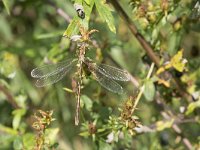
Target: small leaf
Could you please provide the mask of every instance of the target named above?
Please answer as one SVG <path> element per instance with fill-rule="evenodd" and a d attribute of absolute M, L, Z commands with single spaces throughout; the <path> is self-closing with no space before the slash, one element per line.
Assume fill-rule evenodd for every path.
<path fill-rule="evenodd" d="M 170 86 L 170 82 L 159 78 L 157 82 L 159 83 L 157 84 L 162 84 L 167 87 L 169 88 Z"/>
<path fill-rule="evenodd" d="M 51 38 L 58 37 L 62 35 L 63 31 L 58 31 L 49 33 L 44 33 L 36 35 L 35 34 L 35 39 L 39 39 L 37 40 L 42 39 L 46 39 Z"/>
<path fill-rule="evenodd" d="M 90 17 L 94 4 L 94 0 L 90 0 L 90 4 L 89 5 L 85 2 L 84 1 L 83 6 L 85 13 L 85 18 L 82 23 L 83 23 L 83 26 L 87 29 L 88 29 Z"/>
<path fill-rule="evenodd" d="M 8 14 L 10 15 L 10 7 L 9 9 L 10 5 L 10 0 L 2 0 Z"/>
<path fill-rule="evenodd" d="M 50 129 L 46 129 L 45 133 L 45 137 L 48 141 L 50 144 L 54 144 L 56 141 L 59 130 L 59 128 L 48 128 Z"/>
<path fill-rule="evenodd" d="M 23 141 L 24 149 L 33 149 L 35 144 L 35 135 L 30 133 L 25 133 L 27 134 L 23 135 Z"/>
<path fill-rule="evenodd" d="M 107 24 L 110 30 L 114 33 L 116 33 L 116 27 L 115 29 L 113 14 L 112 16 L 111 10 L 107 4 L 105 4 L 105 1 L 95 0 L 95 5 L 100 16 Z"/>
<path fill-rule="evenodd" d="M 78 23 L 79 19 L 78 16 L 75 16 L 67 28 L 63 35 L 64 36 L 69 38 L 70 37 L 73 35 L 78 33 Z"/>
<path fill-rule="evenodd" d="M 13 135 L 17 135 L 19 133 L 17 131 L 12 128 L 4 126 L 5 125 L 0 124 L 0 131 L 1 131 L 8 134 Z"/>
<path fill-rule="evenodd" d="M 164 121 L 160 121 L 156 122 L 156 129 L 157 131 L 161 131 L 167 128 L 169 128 L 173 125 L 174 119 L 170 119 L 172 120 Z"/>
<path fill-rule="evenodd" d="M 64 88 L 62 89 L 70 93 L 73 93 L 73 90 L 68 88 Z"/>
<path fill-rule="evenodd" d="M 83 0 L 89 5 L 90 5 L 90 0 Z"/>
<path fill-rule="evenodd" d="M 182 72 L 183 72 L 184 68 L 185 70 L 185 65 L 187 62 L 187 60 L 183 58 L 183 49 L 182 49 L 179 51 L 178 52 L 176 55 L 175 54 L 171 60 L 171 64 L 177 71 Z"/>
<path fill-rule="evenodd" d="M 16 95 L 15 99 L 19 107 L 20 106 L 21 108 L 25 108 L 26 106 L 27 95 L 23 95 L 21 94 L 17 96 Z M 24 113 L 24 112 L 23 111 L 23 113 Z"/>
<path fill-rule="evenodd" d="M 165 71 L 166 70 L 172 67 L 171 63 L 169 61 L 166 65 L 166 62 L 165 65 L 160 67 L 157 71 L 156 74 L 158 75 Z"/>
<path fill-rule="evenodd" d="M 176 53 L 178 54 L 176 54 L 171 58 L 170 62 L 166 62 L 165 65 L 161 66 L 157 71 L 156 74 L 158 75 L 167 70 L 171 68 L 172 67 L 176 69 L 177 71 L 182 72 L 183 72 L 183 71 L 185 68 L 185 66 L 187 62 L 187 60 L 183 58 L 183 49 L 181 49 L 181 50 Z"/>
<path fill-rule="evenodd" d="M 80 136 L 86 137 L 90 136 L 90 133 L 87 131 L 79 133 Z"/>
<path fill-rule="evenodd" d="M 14 129 L 18 129 L 21 119 L 22 116 L 25 115 L 26 111 L 25 109 L 17 109 L 12 112 L 12 113 L 14 116 L 12 124 Z"/>
<path fill-rule="evenodd" d="M 17 136 L 14 141 L 13 144 L 13 146 L 15 150 L 19 150 L 23 149 L 23 145 L 21 136 Z"/>
<path fill-rule="evenodd" d="M 113 149 L 111 145 L 107 143 L 106 143 L 103 141 L 99 141 L 99 149 L 102 150 L 112 150 Z"/>
<path fill-rule="evenodd" d="M 154 97 L 155 93 L 155 88 L 154 84 L 152 80 L 147 80 L 145 83 L 145 87 L 144 94 L 145 98 L 149 101 L 152 101 Z"/>
<path fill-rule="evenodd" d="M 200 97 L 199 100 L 195 102 L 191 102 L 187 108 L 187 111 L 184 113 L 187 115 L 191 114 L 196 108 L 200 107 Z"/>
<path fill-rule="evenodd" d="M 90 111 L 92 110 L 92 101 L 88 96 L 84 95 L 83 96 L 82 94 L 81 99 L 83 102 L 87 110 Z"/>

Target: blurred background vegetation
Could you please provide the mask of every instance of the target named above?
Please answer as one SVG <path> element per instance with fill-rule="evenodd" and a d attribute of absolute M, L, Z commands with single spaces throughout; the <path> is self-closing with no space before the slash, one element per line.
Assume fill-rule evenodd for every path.
<path fill-rule="evenodd" d="M 122 0 L 118 1 L 78 0 L 74 1 L 62 0 L 1 0 L 0 5 L 0 121 L 0 149 L 4 150 L 17 149 L 61 149 L 65 150 L 76 149 L 153 149 L 200 149 L 200 122 L 199 118 L 200 110 L 200 67 L 200 33 L 200 5 L 198 0 Z M 98 46 L 89 51 L 93 60 L 128 70 L 132 77 L 131 82 L 122 83 L 125 93 L 121 95 L 112 93 L 103 88 L 95 81 L 90 78 L 84 79 L 84 83 L 81 98 L 81 114 L 79 127 L 74 125 L 74 118 L 76 107 L 76 98 L 74 93 L 68 92 L 71 87 L 71 79 L 69 74 L 63 80 L 53 85 L 40 88 L 35 87 L 35 81 L 31 76 L 31 70 L 46 63 L 56 63 L 74 55 L 76 47 L 70 40 L 62 35 L 77 34 L 73 29 L 77 28 L 77 24 L 71 24 L 71 29 L 67 28 L 71 21 L 77 20 L 81 22 L 82 20 L 77 18 L 77 13 L 72 4 L 78 3 L 84 6 L 86 17 L 83 22 L 85 28 L 96 29 L 100 32 L 92 34 L 92 40 Z M 149 44 L 154 56 L 160 60 L 158 64 L 149 54 L 145 44 Z M 150 79 L 146 77 L 150 71 L 150 67 L 153 61 L 156 65 Z M 140 99 L 136 109 L 132 115 L 130 110 L 134 105 L 135 99 Z M 130 31 L 134 24 L 137 29 L 136 33 Z M 138 93 L 142 94 L 141 98 Z M 141 87 L 145 87 L 143 91 Z"/>

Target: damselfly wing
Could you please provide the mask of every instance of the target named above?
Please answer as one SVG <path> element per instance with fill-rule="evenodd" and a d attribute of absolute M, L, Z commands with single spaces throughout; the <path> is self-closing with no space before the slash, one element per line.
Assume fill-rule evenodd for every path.
<path fill-rule="evenodd" d="M 92 74 L 93 75 L 95 80 L 96 80 L 105 88 L 112 92 L 122 94 L 123 92 L 123 88 L 115 81 L 128 81 L 130 80 L 130 76 L 127 71 L 111 66 L 103 64 L 98 65 L 88 58 L 84 58 L 83 64 L 84 62 L 88 68 L 88 69 Z M 36 85 L 37 87 L 41 87 L 56 83 L 57 82 L 63 78 L 77 63 L 77 59 L 70 59 L 63 62 L 60 62 L 56 64 L 52 64 L 46 65 L 33 69 L 31 73 L 32 77 L 37 78 Z"/>
<path fill-rule="evenodd" d="M 37 78 L 36 85 L 38 87 L 42 87 L 53 84 L 61 80 L 72 68 L 76 65 L 77 59 L 68 59 L 68 60 L 61 62 L 59 62 L 55 64 L 50 64 L 39 67 L 32 70 L 31 75 L 32 77 Z"/>
<path fill-rule="evenodd" d="M 127 71 L 125 71 L 115 67 L 103 64 L 98 65 L 90 60 L 91 59 L 86 58 L 85 59 L 84 63 L 88 66 L 88 68 L 91 72 L 96 80 L 105 88 L 112 92 L 122 94 L 123 92 L 123 88 L 114 80 L 121 81 L 128 81 L 130 80 L 130 76 Z"/>
<path fill-rule="evenodd" d="M 197 1 L 194 6 L 191 13 L 190 17 L 192 20 L 196 20 L 200 19 L 200 1 L 198 0 Z"/>

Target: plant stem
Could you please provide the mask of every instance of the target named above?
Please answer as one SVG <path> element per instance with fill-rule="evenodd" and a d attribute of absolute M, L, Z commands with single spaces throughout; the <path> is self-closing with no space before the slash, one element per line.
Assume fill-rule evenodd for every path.
<path fill-rule="evenodd" d="M 126 23 L 132 33 L 140 43 L 141 45 L 144 49 L 149 57 L 155 64 L 158 68 L 160 65 L 160 58 L 156 56 L 156 54 L 154 52 L 152 47 L 146 40 L 138 31 L 138 30 L 135 25 L 131 19 L 126 13 L 120 5 L 118 1 L 116 0 L 109 0 L 112 5 L 113 5 L 115 9 Z M 186 90 L 182 85 L 181 81 L 177 79 L 177 78 L 172 75 L 172 79 L 171 80 L 172 82 L 175 86 L 180 95 L 183 95 L 189 103 L 190 102 L 192 101 L 192 97 Z M 171 73 L 170 72 L 166 72 L 166 74 L 171 75 Z"/>
<path fill-rule="evenodd" d="M 134 111 L 136 107 L 139 102 L 139 100 L 140 100 L 143 93 L 145 89 L 145 85 L 144 83 L 142 87 L 141 87 L 137 97 L 136 97 L 133 108 L 131 112 L 133 114 Z M 150 79 L 150 77 L 153 71 L 155 64 L 156 63 L 152 63 L 149 71 L 147 75 L 146 80 Z"/>
<path fill-rule="evenodd" d="M 19 109 L 20 107 L 16 102 L 12 94 L 10 93 L 9 92 L 3 85 L 0 85 L 0 91 L 2 91 L 5 95 L 7 97 L 7 101 L 16 109 Z"/>

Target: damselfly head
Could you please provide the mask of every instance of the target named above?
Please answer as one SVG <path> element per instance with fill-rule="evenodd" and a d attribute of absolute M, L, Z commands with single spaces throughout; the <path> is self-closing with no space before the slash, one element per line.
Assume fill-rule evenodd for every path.
<path fill-rule="evenodd" d="M 85 18 L 85 14 L 83 6 L 79 4 L 75 3 L 74 6 L 74 7 L 77 12 L 78 16 L 82 19 L 83 19 Z"/>

